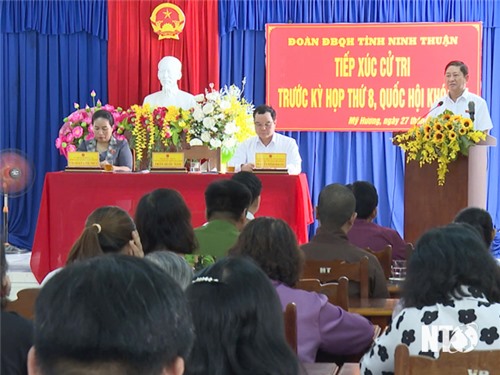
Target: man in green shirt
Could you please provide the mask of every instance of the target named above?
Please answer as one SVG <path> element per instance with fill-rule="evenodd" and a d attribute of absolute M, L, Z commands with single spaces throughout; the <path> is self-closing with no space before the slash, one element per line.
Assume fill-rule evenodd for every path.
<path fill-rule="evenodd" d="M 227 252 L 236 242 L 240 232 L 245 224 L 247 210 L 251 202 L 251 194 L 248 188 L 242 184 L 238 182 L 230 180 L 218 180 L 210 184 L 207 188 L 205 192 L 206 214 L 208 222 L 202 226 L 194 229 L 195 235 L 198 241 L 199 246 L 196 253 L 203 255 L 210 255 L 219 258 L 225 256 Z"/>

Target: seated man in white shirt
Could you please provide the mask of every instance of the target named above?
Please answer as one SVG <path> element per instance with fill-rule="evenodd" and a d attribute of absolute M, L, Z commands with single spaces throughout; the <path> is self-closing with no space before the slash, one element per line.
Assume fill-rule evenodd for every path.
<path fill-rule="evenodd" d="M 301 159 L 295 139 L 276 133 L 275 134 L 276 122 L 276 113 L 274 109 L 267 105 L 261 105 L 256 108 L 253 113 L 255 128 L 257 135 L 242 142 L 238 147 L 233 157 L 227 165 L 235 167 L 235 171 L 247 171 L 251 172 L 255 167 L 255 153 L 286 153 L 287 167 L 289 174 L 299 174 L 301 171 Z"/>

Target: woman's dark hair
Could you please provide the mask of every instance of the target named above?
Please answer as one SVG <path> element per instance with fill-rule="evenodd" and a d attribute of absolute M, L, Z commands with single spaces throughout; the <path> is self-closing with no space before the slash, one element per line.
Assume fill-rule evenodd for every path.
<path fill-rule="evenodd" d="M 249 222 L 244 228 L 239 237 L 237 242 L 228 253 L 247 256 L 253 259 L 271 279 L 279 281 L 291 287 L 295 285 L 299 279 L 302 271 L 304 260 L 302 252 L 298 245 L 296 237 L 294 233 L 286 222 L 282 220 L 268 217 L 260 217 Z"/>
<path fill-rule="evenodd" d="M 483 293 L 488 300 L 493 303 L 500 302 L 500 269 L 477 232 L 474 228 L 467 224 L 449 224 L 449 225 L 428 231 L 418 240 L 415 250 L 408 262 L 407 275 L 403 290 L 403 298 L 405 307 L 415 307 L 419 308 L 448 302 L 452 297 L 458 299 L 467 296 L 462 290 L 461 286 L 470 286 Z"/>
<path fill-rule="evenodd" d="M 86 221 L 84 230 L 71 249 L 68 256 L 66 265 L 81 260 L 90 258 L 107 253 L 120 253 L 132 238 L 132 233 L 135 229 L 135 225 L 129 214 L 121 208 L 114 206 L 105 206 L 95 209 L 89 216 Z"/>
<path fill-rule="evenodd" d="M 480 208 L 474 207 L 469 207 L 460 211 L 456 216 L 453 221 L 456 223 L 466 223 L 472 226 L 477 230 L 478 230 L 489 249 L 493 240 L 492 234 L 494 229 L 492 219 L 489 213 L 485 210 Z"/>
<path fill-rule="evenodd" d="M 197 248 L 197 244 L 193 228 L 191 224 L 191 214 L 182 196 L 178 191 L 171 189 L 157 189 L 143 196 L 140 200 L 137 207 L 135 215 L 135 221 L 141 240 L 145 254 L 158 250 L 167 250 L 184 254 L 191 254 Z"/>
<path fill-rule="evenodd" d="M 102 109 L 95 112 L 94 113 L 92 117 L 92 125 L 97 119 L 101 118 L 109 121 L 109 123 L 112 127 L 114 124 L 114 119 L 113 115 L 109 111 Z"/>
<path fill-rule="evenodd" d="M 186 362 L 186 375 L 203 375 L 207 374 L 228 375 L 258 374 L 293 375 L 298 373 L 298 363 L 296 357 L 285 340 L 283 314 L 279 300 L 274 288 L 266 275 L 252 260 L 239 257 L 226 257 L 201 271 L 186 292 L 196 332 L 195 344 L 189 358 Z"/>

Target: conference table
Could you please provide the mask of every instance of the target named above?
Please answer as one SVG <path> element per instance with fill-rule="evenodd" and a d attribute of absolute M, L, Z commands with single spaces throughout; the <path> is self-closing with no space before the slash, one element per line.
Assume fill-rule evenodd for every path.
<path fill-rule="evenodd" d="M 46 174 L 32 250 L 31 270 L 40 283 L 48 272 L 64 265 L 70 249 L 83 230 L 86 219 L 91 212 L 100 206 L 113 205 L 121 207 L 133 216 L 138 202 L 143 195 L 158 188 L 169 188 L 177 190 L 182 194 L 191 212 L 193 226 L 197 227 L 206 222 L 204 192 L 207 186 L 212 182 L 219 179 L 230 178 L 232 174 L 168 173 L 121 173 L 99 172 L 84 173 L 66 172 L 52 172 Z M 291 226 L 300 244 L 308 242 L 308 225 L 313 222 L 313 212 L 306 175 L 260 174 L 258 176 L 262 182 L 261 204 L 256 216 L 270 216 L 283 219 Z"/>

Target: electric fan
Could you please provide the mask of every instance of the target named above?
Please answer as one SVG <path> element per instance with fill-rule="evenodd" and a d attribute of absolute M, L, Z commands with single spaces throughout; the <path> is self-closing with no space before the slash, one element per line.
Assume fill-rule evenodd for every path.
<path fill-rule="evenodd" d="M 8 232 L 9 199 L 23 195 L 31 186 L 34 180 L 34 170 L 31 164 L 22 152 L 18 150 L 7 149 L 0 151 L 0 164 L 1 192 L 3 196 L 3 225 L 2 232 L 6 247 L 6 253 L 18 253 L 27 251 L 16 248 L 8 243 Z"/>

